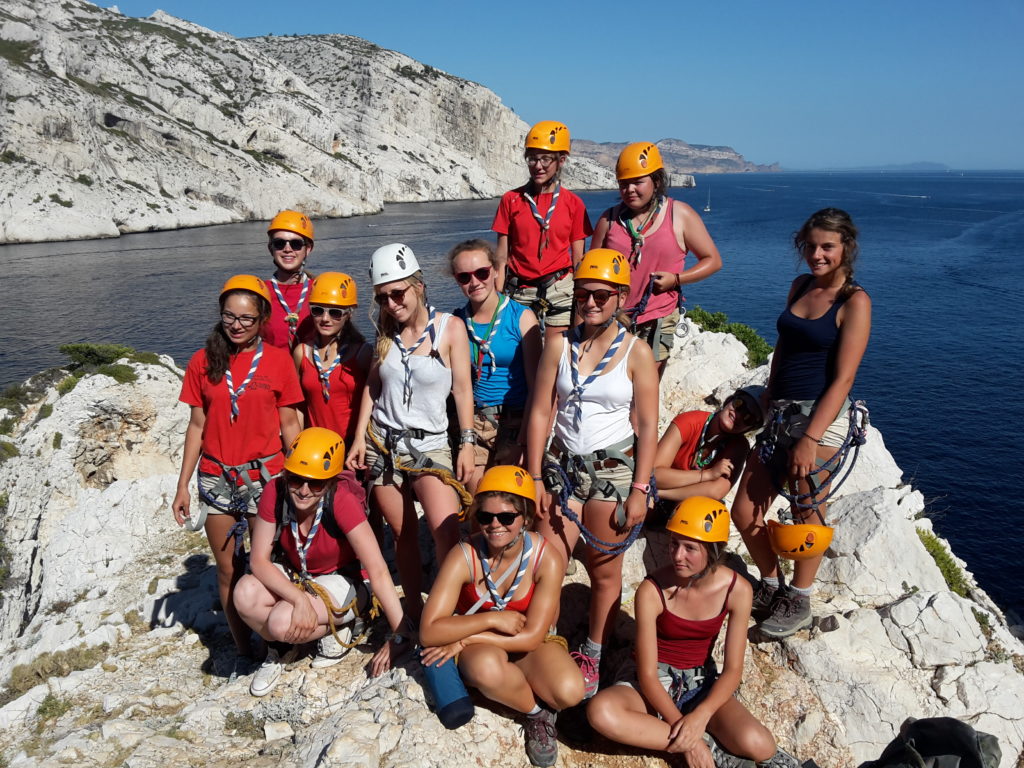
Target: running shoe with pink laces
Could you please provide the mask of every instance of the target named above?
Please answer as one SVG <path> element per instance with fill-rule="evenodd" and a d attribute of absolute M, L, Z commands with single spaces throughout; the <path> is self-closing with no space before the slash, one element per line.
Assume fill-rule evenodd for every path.
<path fill-rule="evenodd" d="M 598 690 L 600 680 L 599 673 L 599 660 L 587 655 L 580 650 L 571 653 L 570 656 L 580 668 L 584 680 L 585 688 L 584 700 L 591 698 L 595 695 Z"/>

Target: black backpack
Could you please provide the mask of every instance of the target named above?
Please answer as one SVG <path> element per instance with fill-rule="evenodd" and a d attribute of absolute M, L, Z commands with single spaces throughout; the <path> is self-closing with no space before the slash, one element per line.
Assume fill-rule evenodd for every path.
<path fill-rule="evenodd" d="M 902 724 L 899 735 L 887 746 L 878 760 L 865 762 L 859 768 L 998 768 L 1001 757 L 1001 750 L 996 736 L 981 732 L 954 718 L 944 717 L 917 719 L 910 717 Z"/>

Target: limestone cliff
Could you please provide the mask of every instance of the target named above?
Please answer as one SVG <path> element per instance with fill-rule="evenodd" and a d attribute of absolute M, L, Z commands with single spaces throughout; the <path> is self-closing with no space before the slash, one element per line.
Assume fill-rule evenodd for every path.
<path fill-rule="evenodd" d="M 678 186 L 694 186 L 678 180 L 692 174 L 780 171 L 780 166 L 776 163 L 765 165 L 752 163 L 730 147 L 690 144 L 679 139 L 667 138 L 656 142 L 666 166 Z M 614 170 L 616 159 L 627 143 L 598 143 L 590 141 L 574 141 L 574 151 L 577 155 L 588 158 L 609 169 Z"/>
<path fill-rule="evenodd" d="M 364 676 L 370 649 L 360 648 L 330 669 L 310 670 L 306 658 L 291 663 L 274 693 L 258 701 L 247 694 L 251 665 L 236 665 L 217 602 L 213 567 L 205 538 L 177 530 L 169 512 L 188 409 L 176 401 L 181 376 L 165 357 L 162 365 L 129 363 L 139 381 L 124 385 L 105 375 L 86 376 L 72 389 L 50 385 L 59 375 L 36 381 L 39 398 L 19 414 L 0 414 L 12 434 L 0 438 L 0 570 L 7 569 L 0 606 L 0 679 L 20 692 L 0 698 L 0 762 L 11 768 L 60 764 L 162 768 L 167 765 L 232 766 L 518 766 L 526 764 L 516 720 L 499 707 L 478 706 L 475 720 L 455 732 L 445 731 L 426 705 L 418 665 L 407 662 L 375 681 Z M 814 606 L 815 626 L 783 642 L 750 644 L 739 696 L 789 750 L 826 768 L 850 768 L 879 754 L 905 716 L 952 715 L 1000 737 L 1004 768 L 1018 767 L 1024 742 L 1024 646 L 1010 633 L 1002 615 L 964 569 L 964 596 L 952 592 L 916 533 L 929 527 L 920 493 L 905 484 L 878 431 L 872 428 L 853 474 L 830 510 L 837 531 L 821 571 Z M 674 350 L 662 388 L 662 424 L 679 410 L 721 401 L 738 385 L 765 378 L 768 369 L 746 370 L 744 347 L 731 336 L 699 332 L 687 319 L 689 334 Z M 615 766 L 662 763 L 600 741 L 583 746 L 560 745 L 562 766 Z M 665 540 L 651 532 L 626 553 L 624 611 L 631 614 L 631 593 L 647 568 L 666 556 Z M 564 588 L 560 630 L 579 640 L 587 580 L 581 567 Z M 631 621 L 623 615 L 609 653 L 625 655 L 632 640 Z M 744 554 L 735 534 L 730 548 Z"/>
<path fill-rule="evenodd" d="M 298 207 L 316 216 L 344 216 L 378 211 L 385 202 L 493 197 L 524 181 L 521 146 L 527 127 L 493 92 L 362 40 L 339 35 L 304 38 L 241 40 L 159 13 L 141 20 L 79 0 L 58 3 L 8 0 L 0 14 L 0 243 L 116 236 L 121 233 L 268 218 L 283 207 Z M 586 160 L 575 161 L 566 181 L 577 187 L 611 187 L 611 173 Z"/>

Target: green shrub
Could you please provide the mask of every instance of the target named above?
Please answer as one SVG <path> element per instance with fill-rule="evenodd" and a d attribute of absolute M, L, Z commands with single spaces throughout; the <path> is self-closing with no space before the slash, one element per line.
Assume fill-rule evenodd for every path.
<path fill-rule="evenodd" d="M 98 367 L 96 372 L 114 378 L 117 382 L 122 384 L 135 382 L 138 378 L 137 373 L 130 366 L 123 364 L 109 364 Z"/>
<path fill-rule="evenodd" d="M 4 440 L 0 440 L 0 465 L 9 459 L 20 455 L 20 452 L 15 444 Z"/>
<path fill-rule="evenodd" d="M 91 668 L 108 655 L 109 645 L 105 644 L 89 647 L 82 646 L 68 650 L 44 653 L 30 663 L 17 665 L 11 672 L 7 688 L 0 695 L 0 707 L 17 698 L 35 686 L 45 682 L 51 677 L 64 677 L 72 672 Z"/>
<path fill-rule="evenodd" d="M 36 421 L 40 421 L 47 418 L 52 415 L 53 408 L 52 404 L 48 403 L 44 403 L 40 408 L 37 415 Z"/>
<path fill-rule="evenodd" d="M 37 714 L 40 719 L 44 721 L 57 719 L 72 708 L 72 703 L 70 699 L 58 697 L 49 692 L 37 708 Z"/>
<path fill-rule="evenodd" d="M 69 200 L 65 200 L 60 197 L 58 193 L 51 193 L 48 198 L 53 202 L 63 207 L 69 208 L 73 206 L 73 201 Z"/>
<path fill-rule="evenodd" d="M 81 378 L 75 374 L 71 374 L 66 377 L 57 384 L 56 389 L 59 395 L 63 396 L 73 390 Z"/>
<path fill-rule="evenodd" d="M 956 563 L 952 556 L 935 535 L 924 529 L 918 528 L 917 533 L 925 548 L 934 560 L 950 590 L 963 597 L 968 597 L 969 585 L 963 572 Z"/>
<path fill-rule="evenodd" d="M 94 365 L 98 366 L 113 363 L 117 360 L 131 355 L 134 351 L 130 346 L 114 344 L 78 343 L 71 343 L 60 345 L 59 351 L 70 358 L 74 364 L 83 366 Z"/>
<path fill-rule="evenodd" d="M 225 718 L 224 732 L 229 735 L 240 736 L 246 738 L 262 740 L 264 736 L 263 727 L 265 723 L 264 719 L 255 717 L 251 712 L 229 712 Z"/>
<path fill-rule="evenodd" d="M 10 435 L 12 432 L 14 427 L 17 422 L 17 418 L 13 416 L 7 416 L 0 420 L 0 435 Z"/>
<path fill-rule="evenodd" d="M 687 309 L 686 317 L 692 320 L 704 331 L 731 334 L 741 341 L 747 348 L 747 362 L 749 367 L 757 367 L 766 362 L 773 348 L 750 326 L 736 322 L 730 322 L 726 314 L 722 312 L 711 313 L 699 306 Z"/>
<path fill-rule="evenodd" d="M 54 450 L 60 450 L 62 443 L 62 432 L 55 432 L 53 436 L 52 442 L 52 446 Z"/>

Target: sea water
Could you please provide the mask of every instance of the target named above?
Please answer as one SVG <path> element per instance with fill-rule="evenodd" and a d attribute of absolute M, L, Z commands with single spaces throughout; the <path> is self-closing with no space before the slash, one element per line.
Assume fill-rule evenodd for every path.
<path fill-rule="evenodd" d="M 789 285 L 802 268 L 792 247 L 792 233 L 816 209 L 832 205 L 849 210 L 861 232 L 856 278 L 873 298 L 872 337 L 852 394 L 865 401 L 906 479 L 925 494 L 928 514 L 993 597 L 1005 608 L 1024 615 L 1014 552 L 1024 544 L 1017 484 L 1023 464 L 1016 443 L 1021 424 L 1024 326 L 1018 314 L 1024 306 L 1024 263 L 1017 253 L 1024 239 L 1024 173 L 930 173 L 747 174 L 698 176 L 698 188 L 672 192 L 698 210 L 723 257 L 723 271 L 685 290 L 687 301 L 753 326 L 772 344 Z M 255 223 L 123 236 L 114 240 L 0 246 L 0 269 L 5 276 L 4 304 L 0 312 L 0 386 L 15 383 L 63 360 L 57 345 L 72 341 L 117 342 L 169 354 L 182 366 L 203 341 L 217 318 L 216 294 L 228 275 L 245 272 L 268 276 L 272 270 L 263 224 Z M 382 215 L 316 222 L 317 241 L 309 265 L 313 271 L 342 270 L 356 277 L 361 297 L 356 320 L 369 333 L 368 255 L 381 244 L 402 241 L 413 248 L 427 272 L 429 298 L 438 308 L 451 309 L 462 297 L 442 267 L 449 246 L 468 237 L 489 237 L 496 201 L 392 205 Z M 618 199 L 615 192 L 582 193 L 592 220 Z M 710 187 L 712 211 L 703 212 Z"/>

